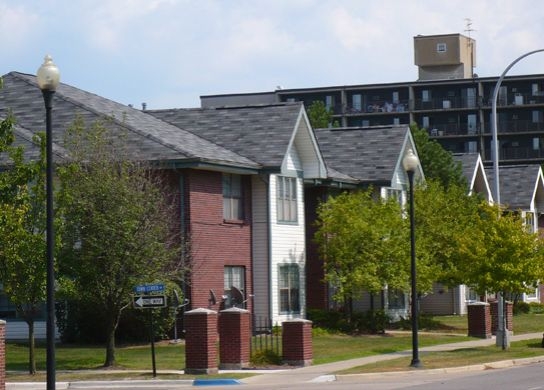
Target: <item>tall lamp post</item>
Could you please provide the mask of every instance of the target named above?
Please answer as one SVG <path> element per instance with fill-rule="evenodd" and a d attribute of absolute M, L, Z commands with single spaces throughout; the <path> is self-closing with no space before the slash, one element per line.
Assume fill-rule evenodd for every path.
<path fill-rule="evenodd" d="M 499 78 L 494 88 L 492 102 L 492 156 L 493 166 L 494 188 L 495 201 L 499 206 L 501 205 L 499 175 L 499 152 L 498 141 L 497 118 L 497 102 L 501 84 L 508 71 L 518 62 L 526 57 L 539 52 L 544 52 L 544 49 L 538 49 L 524 54 L 516 59 L 508 65 Z M 497 326 L 496 345 L 506 349 L 510 344 L 508 331 L 505 322 L 506 317 L 504 313 L 504 298 L 501 292 L 499 294 L 497 316 L 498 323 Z"/>
<path fill-rule="evenodd" d="M 415 228 L 414 205 L 414 176 L 419 164 L 419 159 L 414 153 L 412 149 L 409 149 L 402 162 L 404 168 L 408 176 L 409 184 L 410 221 L 411 264 L 411 311 L 412 333 L 412 359 L 410 365 L 412 367 L 421 367 L 421 363 L 419 359 L 418 342 L 418 308 L 417 295 L 416 262 L 415 239 Z"/>
<path fill-rule="evenodd" d="M 55 315 L 54 306 L 55 302 L 54 291 L 55 274 L 54 273 L 54 244 L 55 246 L 53 219 L 54 218 L 53 203 L 53 174 L 52 123 L 51 116 L 53 96 L 60 80 L 60 74 L 58 68 L 53 62 L 50 56 L 46 55 L 43 63 L 37 72 L 37 81 L 43 95 L 46 112 L 46 260 L 47 264 L 46 271 L 47 275 L 46 282 L 46 300 L 47 320 L 46 329 L 47 349 L 46 360 L 47 382 L 47 390 L 55 390 Z"/>

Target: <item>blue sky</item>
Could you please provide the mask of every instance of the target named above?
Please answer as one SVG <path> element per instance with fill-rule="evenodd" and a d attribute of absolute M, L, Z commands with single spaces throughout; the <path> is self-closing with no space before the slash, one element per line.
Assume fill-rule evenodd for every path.
<path fill-rule="evenodd" d="M 465 18 L 472 20 L 471 36 L 476 39 L 476 73 L 483 77 L 500 75 L 509 63 L 526 52 L 544 48 L 544 9 L 541 0 L 453 0 L 447 1 L 425 0 L 246 0 L 0 0 L 0 74 L 16 71 L 34 74 L 43 61 L 44 54 L 51 54 L 61 73 L 61 81 L 122 103 L 138 107 L 145 101 L 149 109 L 199 106 L 199 95 L 275 90 L 277 86 L 288 88 L 412 81 L 417 80 L 417 69 L 413 63 L 413 37 L 418 34 L 427 35 L 455 33 L 467 34 Z M 514 67 L 508 74 L 544 73 L 544 52 L 526 58 Z"/>

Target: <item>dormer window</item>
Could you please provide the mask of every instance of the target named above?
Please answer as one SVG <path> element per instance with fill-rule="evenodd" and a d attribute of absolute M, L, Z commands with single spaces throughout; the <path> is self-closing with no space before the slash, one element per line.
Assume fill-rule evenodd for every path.
<path fill-rule="evenodd" d="M 440 53 L 445 53 L 447 51 L 447 47 L 446 43 L 438 43 L 437 46 L 437 52 Z"/>

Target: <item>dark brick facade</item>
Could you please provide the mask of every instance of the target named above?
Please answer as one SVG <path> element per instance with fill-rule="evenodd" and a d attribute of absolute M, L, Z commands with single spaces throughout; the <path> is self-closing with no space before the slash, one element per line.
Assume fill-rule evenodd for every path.
<path fill-rule="evenodd" d="M 184 206 L 184 226 L 186 234 L 190 241 L 190 277 L 188 283 L 187 294 L 190 300 L 190 308 L 207 307 L 214 310 L 222 309 L 221 300 L 224 290 L 224 266 L 240 266 L 245 267 L 245 296 L 252 294 L 252 280 L 251 255 L 252 251 L 251 218 L 251 182 L 249 176 L 243 177 L 242 184 L 244 211 L 244 219 L 240 221 L 225 221 L 223 215 L 222 174 L 218 172 L 195 170 L 187 170 L 182 175 L 183 189 L 182 201 Z M 211 289 L 215 294 L 217 301 L 215 305 L 211 305 L 210 298 Z M 251 311 L 251 300 L 247 301 L 246 308 Z"/>

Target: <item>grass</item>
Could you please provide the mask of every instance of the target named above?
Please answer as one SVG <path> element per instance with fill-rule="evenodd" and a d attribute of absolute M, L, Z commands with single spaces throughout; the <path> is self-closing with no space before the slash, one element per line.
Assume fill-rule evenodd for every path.
<path fill-rule="evenodd" d="M 101 368 L 105 358 L 105 348 L 101 346 L 74 346 L 58 345 L 56 349 L 57 381 L 112 378 L 110 379 L 151 379 L 152 366 L 150 344 L 120 346 L 116 349 L 117 369 L 127 371 L 122 373 Z M 383 335 L 359 335 L 355 336 L 322 332 L 315 332 L 313 339 L 313 348 L 314 364 L 319 364 L 411 349 L 411 332 L 390 332 Z M 530 342 L 512 343 L 512 347 L 507 351 L 499 350 L 495 347 L 464 349 L 451 352 L 422 353 L 421 357 L 426 368 L 445 367 L 540 355 L 544 354 L 538 339 Z M 442 316 L 429 319 L 421 329 L 419 343 L 421 347 L 469 340 L 467 333 L 467 318 L 458 316 Z M 6 369 L 8 373 L 8 381 L 44 381 L 46 352 L 45 345 L 38 344 L 36 352 L 37 369 L 42 373 L 34 376 L 25 375 L 28 369 L 28 347 L 24 344 L 7 342 L 6 347 Z M 183 343 L 175 344 L 160 342 L 155 345 L 156 369 L 160 370 L 181 371 L 185 365 L 185 348 Z M 518 334 L 544 331 L 544 314 L 525 314 L 514 317 L 514 332 Z M 355 372 L 390 371 L 408 367 L 410 358 L 392 360 L 355 369 Z M 195 375 L 160 374 L 159 379 L 194 379 Z M 248 375 L 242 374 L 235 377 L 242 377 Z"/>
<path fill-rule="evenodd" d="M 541 345 L 541 340 L 530 340 L 526 341 L 512 342 L 508 350 L 503 350 L 494 346 L 470 348 L 465 348 L 451 351 L 437 352 L 420 352 L 420 359 L 425 369 L 430 369 L 454 367 L 495 362 L 505 360 L 526 358 L 539 356 L 543 356 L 544 352 Z M 378 362 L 356 367 L 335 373 L 340 375 L 400 371 L 406 371 L 411 370 L 410 366 L 411 356 L 407 356 L 391 360 Z"/>

